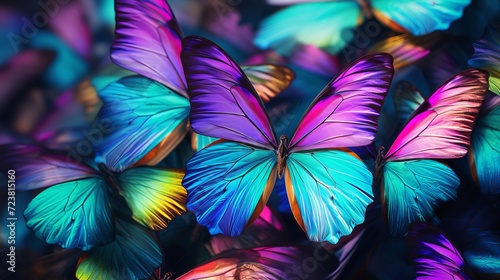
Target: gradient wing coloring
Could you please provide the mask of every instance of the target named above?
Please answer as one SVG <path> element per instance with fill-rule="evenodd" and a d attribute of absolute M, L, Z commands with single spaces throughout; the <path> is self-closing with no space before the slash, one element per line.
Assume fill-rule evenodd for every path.
<path fill-rule="evenodd" d="M 364 57 L 355 62 L 327 85 L 313 102 L 305 114 L 290 141 L 289 148 L 291 152 L 329 148 L 364 146 L 374 141 L 378 118 L 381 107 L 390 85 L 394 71 L 392 64 L 392 57 L 387 54 L 372 54 Z"/>
<path fill-rule="evenodd" d="M 350 234 L 355 226 L 363 222 L 367 205 L 373 201 L 372 188 L 372 175 L 360 159 L 349 152 L 338 150 L 325 150 L 308 153 L 296 153 L 290 154 L 287 160 L 287 166 L 285 178 L 287 193 L 292 212 L 296 220 L 312 241 L 327 241 L 336 244 L 342 236 Z"/>
<path fill-rule="evenodd" d="M 103 138 L 95 140 L 96 162 L 102 162 L 112 170 L 118 172 L 122 171 L 144 159 L 141 164 L 156 164 L 167 154 L 171 151 L 187 132 L 187 118 L 189 114 L 189 100 L 179 95 L 160 84 L 144 77 L 137 76 L 123 78 L 117 82 L 109 85 L 99 94 L 104 103 L 92 130 Z"/>
<path fill-rule="evenodd" d="M 444 30 L 448 29 L 451 23 L 461 17 L 463 12 L 464 8 L 470 4 L 471 0 L 370 0 L 371 4 L 374 10 L 374 13 L 378 20 L 394 30 L 401 32 L 409 31 L 412 35 L 419 36 L 427 34 L 437 30 Z"/>
<path fill-rule="evenodd" d="M 445 202 L 455 199 L 457 195 L 457 189 L 460 184 L 460 180 L 450 167 L 433 160 L 410 160 L 412 161 L 392 162 L 387 162 L 384 167 L 382 190 L 383 195 L 382 200 L 384 206 L 387 210 L 387 221 L 389 228 L 389 233 L 393 236 L 404 236 L 408 231 L 408 224 L 414 221 L 430 221 L 434 216 L 434 210 Z"/>
<path fill-rule="evenodd" d="M 496 94 L 500 96 L 500 31 L 498 27 L 489 26 L 487 27 L 483 36 L 481 39 L 473 43 L 474 53 L 470 59 L 469 58 L 468 64 L 473 67 L 483 69 L 490 73 L 489 82 L 489 89 Z"/>
<path fill-rule="evenodd" d="M 420 106 L 407 123 L 388 151 L 385 157 L 388 161 L 393 161 L 417 159 L 461 158 L 466 154 L 470 141 L 470 136 L 473 124 L 488 87 L 488 73 L 475 69 L 469 69 L 456 75 L 437 90 Z"/>
<path fill-rule="evenodd" d="M 97 171 L 82 163 L 82 157 L 73 149 L 66 153 L 51 151 L 38 146 L 30 145 L 7 145 L 0 146 L 0 153 L 3 157 L 0 166 L 4 170 L 6 175 L 7 170 L 12 169 L 16 171 L 16 190 L 25 191 L 48 187 L 54 185 L 64 182 L 96 176 Z"/>
<path fill-rule="evenodd" d="M 114 41 L 111 50 L 111 56 L 113 61 L 122 67 L 161 83 L 177 93 L 187 97 L 183 68 L 180 58 L 182 33 L 166 0 L 117 0 L 115 5 L 117 22 Z"/>
<path fill-rule="evenodd" d="M 117 219 L 116 224 L 116 236 L 114 241 L 107 245 L 95 248 L 88 252 L 83 254 L 78 261 L 78 267 L 76 273 L 76 277 L 81 280 L 106 279 L 143 279 L 148 278 L 152 275 L 154 270 L 162 264 L 162 253 L 155 236 L 151 231 L 136 224 L 130 223 L 121 219 Z"/>
<path fill-rule="evenodd" d="M 274 151 L 260 149 L 233 142 L 221 142 L 209 146 L 196 153 L 188 162 L 186 168 L 186 174 L 182 182 L 188 192 L 187 208 L 195 214 L 199 223 L 207 227 L 212 235 L 221 233 L 232 236 L 239 235 L 247 225 L 257 218 L 268 199 L 276 178 L 276 155 Z"/>
<path fill-rule="evenodd" d="M 185 68 L 186 78 L 188 83 L 191 106 L 190 120 L 193 130 L 197 133 L 208 136 L 245 143 L 268 149 L 278 148 L 274 133 L 262 102 L 252 85 L 243 72 L 221 48 L 201 37 L 188 37 L 183 40 L 182 60 Z"/>
<path fill-rule="evenodd" d="M 283 66 L 268 64 L 261 64 L 263 65 L 242 66 L 241 68 L 252 84 L 255 90 L 264 102 L 268 102 L 290 86 L 291 83 L 295 77 L 295 73 L 287 67 Z"/>
<path fill-rule="evenodd" d="M 408 246 L 410 255 L 415 267 L 416 279 L 464 279 L 462 280 L 472 279 L 472 274 L 460 253 L 444 234 L 443 232 L 432 225 L 420 222 L 416 222 L 409 225 Z"/>
<path fill-rule="evenodd" d="M 85 251 L 89 250 L 96 246 L 101 246 L 113 241 L 114 229 L 113 220 L 110 207 L 108 203 L 107 184 L 101 179 L 97 177 L 93 177 L 59 184 L 51 187 L 38 194 L 29 204 L 24 212 L 28 227 L 34 231 L 36 236 L 50 244 L 58 244 L 67 249 L 78 248 Z"/>
<path fill-rule="evenodd" d="M 160 168 L 142 167 L 128 169 L 118 176 L 118 180 L 121 190 L 121 194 L 125 199 L 133 214 L 133 218 L 138 222 L 144 226 L 154 230 L 163 230 L 173 218 L 182 214 L 186 211 L 186 190 L 181 184 L 184 173 L 180 171 L 159 169 Z"/>

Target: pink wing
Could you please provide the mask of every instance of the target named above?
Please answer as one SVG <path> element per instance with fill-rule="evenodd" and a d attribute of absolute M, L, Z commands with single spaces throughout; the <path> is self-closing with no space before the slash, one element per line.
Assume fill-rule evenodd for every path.
<path fill-rule="evenodd" d="M 390 85 L 394 73 L 391 55 L 381 53 L 364 56 L 350 65 L 338 76 L 327 85 L 311 104 L 290 141 L 289 148 L 291 152 L 319 149 L 362 146 L 370 144 L 374 139 L 377 128 L 377 123 L 381 107 Z"/>
<path fill-rule="evenodd" d="M 219 47 L 209 40 L 199 37 L 190 36 L 183 40 L 182 62 L 185 68 L 186 79 L 188 84 L 191 106 L 190 120 L 193 130 L 199 134 L 248 144 L 273 150 L 277 148 L 277 144 L 274 132 L 264 108 L 263 103 L 249 80 L 237 64 Z"/>
<path fill-rule="evenodd" d="M 180 58 L 182 33 L 172 12 L 169 6 L 165 0 L 117 0 L 115 5 L 116 15 L 116 34 L 111 50 L 111 55 L 113 62 L 127 69 L 162 83 L 178 93 L 187 97 L 183 68 Z"/>
<path fill-rule="evenodd" d="M 465 155 L 470 144 L 470 136 L 473 124 L 488 88 L 488 72 L 476 69 L 469 69 L 454 76 L 433 93 L 412 115 L 388 151 L 385 157 L 388 161 L 394 161 L 414 159 L 436 159 L 459 158 Z"/>

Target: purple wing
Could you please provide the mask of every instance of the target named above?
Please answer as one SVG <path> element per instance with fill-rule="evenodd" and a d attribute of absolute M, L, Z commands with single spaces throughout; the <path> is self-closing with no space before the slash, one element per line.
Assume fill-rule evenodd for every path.
<path fill-rule="evenodd" d="M 471 279 L 471 273 L 468 269 L 464 260 L 458 251 L 448 239 L 440 230 L 429 224 L 421 222 L 415 222 L 409 225 L 409 233 L 407 238 L 410 255 L 415 267 L 416 279 Z"/>
<path fill-rule="evenodd" d="M 277 149 L 277 144 L 274 132 L 264 108 L 263 103 L 249 80 L 237 64 L 219 47 L 210 41 L 200 37 L 187 37 L 183 42 L 182 60 L 185 68 L 186 78 L 188 84 L 191 106 L 190 120 L 193 130 L 199 134 L 240 142 L 269 149 Z"/>
<path fill-rule="evenodd" d="M 371 143 L 374 139 L 377 128 L 377 123 L 381 107 L 390 85 L 393 74 L 392 57 L 387 54 L 374 54 L 363 57 L 350 65 L 326 86 L 311 104 L 290 141 L 289 149 L 294 152 L 299 151 L 330 148 L 363 146 Z"/>
<path fill-rule="evenodd" d="M 8 170 L 14 170 L 16 178 L 16 189 L 22 191 L 30 190 L 47 187 L 64 182 L 95 176 L 97 171 L 82 163 L 82 157 L 76 151 L 72 149 L 65 153 L 61 153 L 47 150 L 37 146 L 25 145 L 1 145 L 0 152 L 3 158 L 0 164 L 0 168 L 6 175 Z"/>
<path fill-rule="evenodd" d="M 431 95 L 412 115 L 386 154 L 386 159 L 391 161 L 417 159 L 459 158 L 465 155 L 470 144 L 470 136 L 473 124 L 488 87 L 488 73 L 477 69 L 469 69 L 454 76 Z"/>
<path fill-rule="evenodd" d="M 116 15 L 116 34 L 111 50 L 111 55 L 113 62 L 127 69 L 162 83 L 178 93 L 187 97 L 183 68 L 180 58 L 182 33 L 172 12 L 166 0 L 117 0 L 115 5 Z"/>

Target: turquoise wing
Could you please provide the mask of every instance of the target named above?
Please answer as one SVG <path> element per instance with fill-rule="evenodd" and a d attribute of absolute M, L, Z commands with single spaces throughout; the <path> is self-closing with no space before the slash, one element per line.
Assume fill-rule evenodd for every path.
<path fill-rule="evenodd" d="M 186 190 L 181 184 L 184 172 L 177 170 L 172 170 L 148 167 L 138 167 L 127 170 L 118 176 L 118 180 L 121 190 L 121 194 L 125 199 L 133 214 L 133 218 L 138 222 L 144 226 L 154 230 L 160 230 L 166 228 L 169 222 L 175 217 L 185 213 L 186 209 L 186 198 L 187 194 Z"/>
<path fill-rule="evenodd" d="M 153 273 L 155 269 L 161 265 L 162 261 L 162 254 L 156 238 L 152 232 L 134 223 L 130 223 L 121 219 L 117 219 L 116 226 L 116 236 L 114 241 L 107 245 L 95 248 L 81 256 L 78 262 L 78 267 L 76 273 L 76 277 L 81 280 L 91 280 L 100 279 L 104 280 L 117 279 L 142 279 L 149 278 Z"/>
<path fill-rule="evenodd" d="M 425 35 L 437 30 L 447 30 L 452 22 L 462 17 L 463 9 L 470 4 L 471 0 L 372 0 L 371 3 L 374 10 L 375 17 L 380 21 L 396 31 L 403 32 L 407 31 L 417 36 Z"/>
<path fill-rule="evenodd" d="M 257 218 L 267 201 L 274 185 L 276 177 L 276 155 L 274 151 L 261 149 L 234 142 L 222 142 L 207 147 L 196 153 L 187 163 L 185 176 L 182 183 L 188 191 L 187 208 L 194 213 L 199 223 L 207 227 L 212 235 L 222 233 L 226 235 L 235 236 L 239 235 L 247 225 Z"/>
<path fill-rule="evenodd" d="M 214 142 L 220 139 L 218 138 L 212 137 L 199 134 L 192 132 L 193 136 L 192 137 L 192 147 L 194 151 L 198 151 L 204 148 Z"/>
<path fill-rule="evenodd" d="M 98 94 L 104 103 L 98 115 L 93 128 L 101 138 L 94 141 L 96 153 L 96 162 L 102 162 L 113 171 L 120 172 L 133 165 L 140 165 L 144 164 L 153 165 L 159 162 L 164 157 L 180 142 L 187 132 L 187 120 L 190 108 L 189 101 L 184 97 L 176 93 L 159 83 L 141 76 L 133 76 L 124 78 L 107 86 Z"/>
<path fill-rule="evenodd" d="M 361 8 L 356 1 L 343 1 L 341 2 L 333 1 L 331 2 L 322 2 L 302 3 L 285 8 L 272 15 L 263 21 L 259 28 L 254 41 L 257 46 L 263 49 L 271 48 L 283 55 L 289 55 L 299 44 L 308 45 L 313 45 L 317 47 L 325 49 L 334 54 L 342 50 L 353 38 L 353 29 L 359 23 L 362 16 L 361 12 Z"/>
<path fill-rule="evenodd" d="M 302 228 L 308 235 L 311 240 L 319 242 L 328 241 L 334 244 L 338 242 L 341 237 L 350 234 L 355 226 L 364 222 L 366 207 L 373 201 L 372 188 L 373 177 L 371 173 L 363 163 L 354 153 L 338 150 L 322 150 L 324 151 L 292 153 L 287 160 L 287 167 L 285 175 L 285 182 L 289 201 L 294 217 Z"/>
<path fill-rule="evenodd" d="M 113 241 L 114 231 L 113 219 L 110 207 L 108 203 L 107 185 L 103 180 L 97 177 L 92 177 L 84 179 L 62 183 L 51 187 L 43 191 L 32 200 L 24 212 L 28 227 L 33 230 L 36 236 L 41 239 L 50 244 L 58 244 L 66 249 L 78 248 L 85 251 L 89 250 L 96 246 L 101 246 Z"/>
<path fill-rule="evenodd" d="M 497 165 L 500 161 L 500 106 L 497 105 L 483 115 L 479 116 L 474 125 L 471 137 L 471 145 L 468 156 L 470 160 L 473 177 L 480 188 L 482 193 L 488 195 L 500 195 L 500 170 Z M 493 98 L 500 102 L 500 97 L 494 96 Z"/>
<path fill-rule="evenodd" d="M 390 234 L 394 236 L 403 236 L 407 234 L 409 223 L 416 221 L 425 221 L 429 222 L 434 216 L 435 210 L 443 204 L 456 198 L 460 180 L 450 167 L 433 160 L 408 160 L 410 161 L 388 162 L 384 165 L 382 188 L 382 196 L 383 208 L 386 213 L 387 221 Z"/>

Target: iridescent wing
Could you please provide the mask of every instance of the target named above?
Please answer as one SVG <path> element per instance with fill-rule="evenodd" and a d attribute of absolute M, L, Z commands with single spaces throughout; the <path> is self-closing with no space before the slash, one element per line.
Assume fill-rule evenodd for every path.
<path fill-rule="evenodd" d="M 489 80 L 489 89 L 498 95 L 500 95 L 500 64 L 497 62 L 500 61 L 500 32 L 497 28 L 491 26 L 486 29 L 484 34 L 481 39 L 473 43 L 474 49 L 474 53 L 470 59 L 469 58 L 468 64 L 473 67 L 483 69 L 490 73 Z"/>
<path fill-rule="evenodd" d="M 381 22 L 398 32 L 409 32 L 416 36 L 424 35 L 437 30 L 446 30 L 452 22 L 460 18 L 462 15 L 464 8 L 470 4 L 471 0 L 458 0 L 440 1 L 418 0 L 370 0 L 376 18 Z"/>
<path fill-rule="evenodd" d="M 185 176 L 181 184 L 188 190 L 187 208 L 196 215 L 198 223 L 207 227 L 212 235 L 222 233 L 226 235 L 235 236 L 239 235 L 247 225 L 257 218 L 268 199 L 276 179 L 276 155 L 274 151 L 261 149 L 233 142 L 219 142 L 211 145 L 197 152 L 187 163 Z"/>
<path fill-rule="evenodd" d="M 78 261 L 78 267 L 76 273 L 76 277 L 81 280 L 106 279 L 144 279 L 150 277 L 155 269 L 161 265 L 162 261 L 162 253 L 157 240 L 153 232 L 136 224 L 125 221 L 121 219 L 116 219 L 116 233 L 115 240 L 108 245 L 97 247 L 83 254 Z"/>
<path fill-rule="evenodd" d="M 415 267 L 416 279 L 472 279 L 472 274 L 460 253 L 444 234 L 443 232 L 435 227 L 425 223 L 419 222 L 415 222 L 410 225 L 408 238 L 407 238 L 410 255 Z"/>
<path fill-rule="evenodd" d="M 154 165 L 162 159 L 180 142 L 187 132 L 187 118 L 189 114 L 189 101 L 161 84 L 141 76 L 132 76 L 123 78 L 107 86 L 98 94 L 104 103 L 92 128 L 94 135 L 93 139 L 96 156 L 96 162 L 102 162 L 112 170 L 118 172 L 122 171 L 134 165 Z"/>
<path fill-rule="evenodd" d="M 328 241 L 334 244 L 338 242 L 341 237 L 350 234 L 355 226 L 363 222 L 367 205 L 373 201 L 372 188 L 373 176 L 360 159 L 351 152 L 336 150 L 323 150 L 309 153 L 302 152 L 290 154 L 287 160 L 285 179 L 288 198 L 294 217 L 312 241 Z"/>
<path fill-rule="evenodd" d="M 182 64 L 180 59 L 182 34 L 174 15 L 166 0 L 148 0 L 144 1 L 132 0 L 119 0 L 115 2 L 116 18 L 116 24 L 115 39 L 111 48 L 111 57 L 114 62 L 122 67 L 161 83 L 177 93 L 187 97 L 185 81 Z"/>
<path fill-rule="evenodd" d="M 192 129 L 197 133 L 204 135 L 248 144 L 269 149 L 276 149 L 278 145 L 272 128 L 262 102 L 249 80 L 238 66 L 222 49 L 206 39 L 199 37 L 188 37 L 183 40 L 182 60 L 185 68 L 186 79 L 188 84 L 191 105 L 190 120 Z"/>
<path fill-rule="evenodd" d="M 385 157 L 389 161 L 396 161 L 414 159 L 460 158 L 466 154 L 470 141 L 470 136 L 473 124 L 482 102 L 488 86 L 487 73 L 476 69 L 469 69 L 454 76 L 433 93 L 413 114 L 391 146 Z"/>
<path fill-rule="evenodd" d="M 377 128 L 377 123 L 380 110 L 391 83 L 393 74 L 392 57 L 386 54 L 374 54 L 365 56 L 354 62 L 343 71 L 325 87 L 312 103 L 303 117 L 290 141 L 289 148 L 290 152 L 330 148 L 364 146 L 373 142 Z"/>
<path fill-rule="evenodd" d="M 28 227 L 33 230 L 36 236 L 41 239 L 50 244 L 57 244 L 66 249 L 78 248 L 82 250 L 87 251 L 97 246 L 101 246 L 111 242 L 114 235 L 114 228 L 112 214 L 108 202 L 108 186 L 100 177 L 93 177 L 62 183 L 51 187 L 43 191 L 34 198 L 29 204 L 24 212 Z"/>
<path fill-rule="evenodd" d="M 121 190 L 121 194 L 125 199 L 133 214 L 133 218 L 142 225 L 154 230 L 163 230 L 173 218 L 182 214 L 186 211 L 186 199 L 187 193 L 185 188 L 181 184 L 184 173 L 179 170 L 170 170 L 148 167 L 137 167 L 125 171 L 117 177 L 118 182 Z"/>

